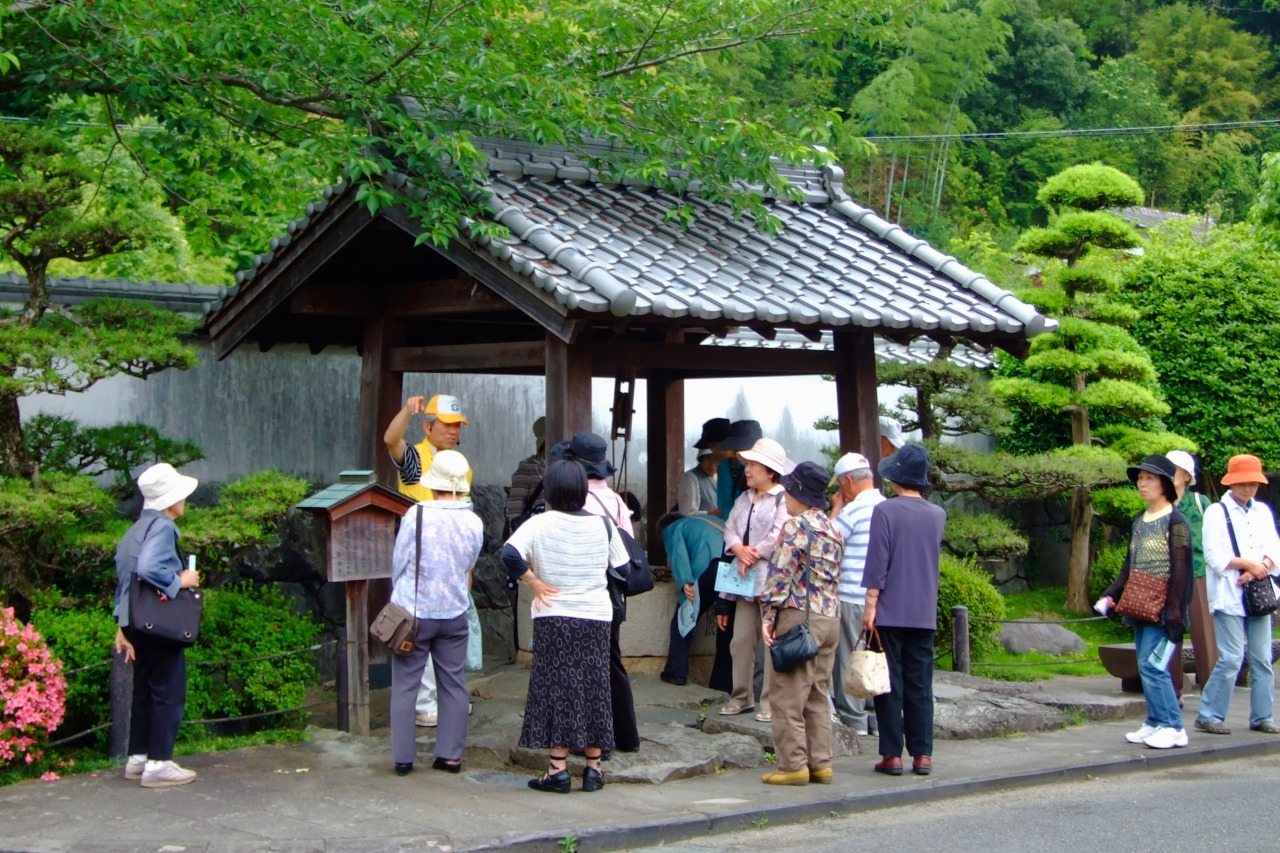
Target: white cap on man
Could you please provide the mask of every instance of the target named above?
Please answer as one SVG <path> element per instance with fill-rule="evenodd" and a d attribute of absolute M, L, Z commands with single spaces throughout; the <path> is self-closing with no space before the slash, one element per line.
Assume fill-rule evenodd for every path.
<path fill-rule="evenodd" d="M 839 477 L 860 469 L 870 469 L 871 465 L 868 459 L 860 453 L 851 452 L 845 454 L 835 463 L 833 475 L 829 485 L 833 485 L 837 482 Z"/>

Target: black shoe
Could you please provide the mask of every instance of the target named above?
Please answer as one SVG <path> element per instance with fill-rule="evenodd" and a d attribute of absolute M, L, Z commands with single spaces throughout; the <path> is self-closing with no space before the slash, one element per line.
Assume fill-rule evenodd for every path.
<path fill-rule="evenodd" d="M 601 771 L 593 768 L 588 767 L 584 771 L 582 786 L 583 792 L 592 792 L 597 791 L 603 788 L 605 784 L 603 776 Z"/>
<path fill-rule="evenodd" d="M 412 761 L 407 763 L 395 763 L 394 768 L 396 776 L 405 776 L 412 772 L 413 768 L 413 764 Z"/>
<path fill-rule="evenodd" d="M 680 678 L 669 675 L 665 672 L 661 672 L 659 677 L 661 681 L 678 686 L 685 686 L 687 683 L 687 678 Z"/>
<path fill-rule="evenodd" d="M 433 769 L 456 774 L 460 773 L 461 769 L 461 761 L 449 762 L 442 758 L 436 757 L 433 762 L 432 767 Z"/>
<path fill-rule="evenodd" d="M 567 769 L 553 774 L 548 774 L 541 778 L 529 780 L 528 787 L 537 791 L 552 792 L 566 794 L 570 792 L 571 788 L 570 776 Z"/>

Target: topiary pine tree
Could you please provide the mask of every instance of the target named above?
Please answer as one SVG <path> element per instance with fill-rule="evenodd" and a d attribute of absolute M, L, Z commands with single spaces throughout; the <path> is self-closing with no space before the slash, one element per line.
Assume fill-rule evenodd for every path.
<path fill-rule="evenodd" d="M 1043 288 L 1028 288 L 1020 296 L 1059 318 L 1059 332 L 1034 338 L 1025 362 L 1003 361 L 990 390 L 1007 401 L 1021 419 L 1069 414 L 1073 446 L 1096 444 L 1090 418 L 1137 427 L 1146 426 L 1170 410 L 1160 399 L 1156 371 L 1148 354 L 1124 327 L 1136 319 L 1137 311 L 1108 297 L 1116 285 L 1117 250 L 1138 246 L 1139 238 L 1133 227 L 1106 209 L 1141 204 L 1144 196 L 1136 181 L 1119 171 L 1100 164 L 1073 166 L 1048 179 L 1036 197 L 1052 212 L 1048 226 L 1028 230 L 1017 243 L 1017 251 L 1046 259 Z M 1093 507 L 1088 484 L 1071 488 L 1071 543 L 1068 572 L 1067 607 L 1080 613 L 1088 609 L 1088 578 Z"/>

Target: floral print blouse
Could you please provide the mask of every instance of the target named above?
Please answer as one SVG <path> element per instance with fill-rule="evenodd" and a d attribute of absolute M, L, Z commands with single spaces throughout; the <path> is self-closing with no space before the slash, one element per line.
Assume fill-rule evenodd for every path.
<path fill-rule="evenodd" d="M 830 519 L 821 511 L 810 508 L 784 522 L 777 544 L 768 561 L 766 583 L 760 602 L 763 622 L 773 624 L 780 609 L 787 607 L 805 610 L 805 569 L 808 568 L 809 588 L 808 609 L 815 614 L 837 618 L 841 615 L 837 594 L 844 543 Z"/>

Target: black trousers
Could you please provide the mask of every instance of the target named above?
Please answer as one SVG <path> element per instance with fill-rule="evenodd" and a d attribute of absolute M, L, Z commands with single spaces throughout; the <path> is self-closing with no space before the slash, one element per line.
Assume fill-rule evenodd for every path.
<path fill-rule="evenodd" d="M 133 665 L 133 691 L 128 753 L 132 755 L 145 754 L 151 761 L 171 760 L 180 724 L 184 715 L 186 691 L 185 647 L 124 628 L 125 637 L 133 644 L 136 656 Z"/>
<path fill-rule="evenodd" d="M 733 690 L 732 657 L 731 645 L 736 615 L 736 607 L 731 606 L 728 611 L 728 621 L 726 630 L 716 632 L 716 651 L 712 670 L 708 685 L 710 689 L 732 694 Z M 734 605 L 733 601 L 727 604 Z"/>
<path fill-rule="evenodd" d="M 622 619 L 616 614 L 611 624 L 610 641 L 610 692 L 615 744 L 617 750 L 625 752 L 636 752 L 640 747 L 640 740 L 632 690 L 628 675 L 623 664 L 620 646 L 620 631 Z"/>
<path fill-rule="evenodd" d="M 677 591 L 678 601 L 677 612 L 673 614 L 670 625 L 669 649 L 668 656 L 663 672 L 666 676 L 678 679 L 687 679 L 689 674 L 689 657 L 696 630 L 685 636 L 680 635 L 678 617 L 679 603 L 684 601 L 683 587 Z M 714 604 L 718 594 L 714 591 L 715 573 L 712 569 L 706 569 L 699 577 L 697 581 L 699 611 L 698 617 L 699 621 Z"/>
<path fill-rule="evenodd" d="M 887 660 L 891 685 L 890 693 L 874 697 L 879 733 L 879 751 L 882 756 L 901 756 L 904 745 L 911 756 L 931 756 L 933 747 L 934 702 L 932 686 L 935 630 L 876 626 Z"/>

